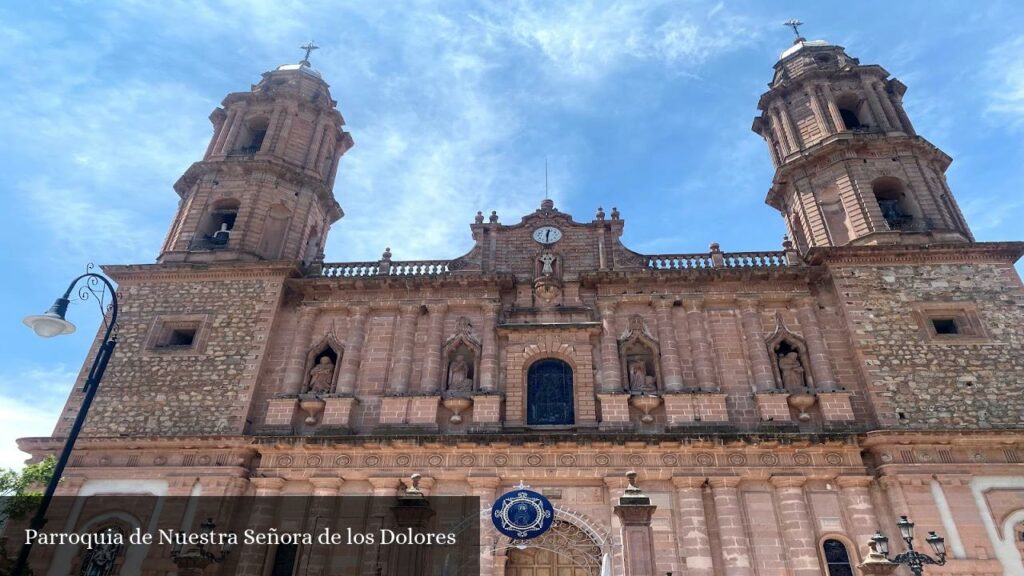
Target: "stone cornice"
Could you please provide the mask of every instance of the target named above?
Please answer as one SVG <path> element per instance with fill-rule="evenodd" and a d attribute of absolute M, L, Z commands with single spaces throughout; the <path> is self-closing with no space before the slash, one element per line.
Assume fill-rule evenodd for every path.
<path fill-rule="evenodd" d="M 300 276 L 301 272 L 298 261 L 261 261 L 255 262 L 176 263 L 121 265 L 105 265 L 101 267 L 107 275 L 121 285 L 128 285 L 139 282 L 164 281 L 178 281 L 191 282 L 215 279 L 281 279 Z"/>
<path fill-rule="evenodd" d="M 1014 264 L 1024 253 L 1024 242 L 1016 241 L 988 242 L 941 244 L 862 246 L 820 247 L 810 249 L 806 255 L 809 264 L 832 266 L 838 265 L 948 263 L 974 263 L 985 262 Z"/>
<path fill-rule="evenodd" d="M 180 197 L 185 198 L 195 185 L 207 174 L 231 174 L 238 177 L 248 176 L 261 171 L 269 173 L 283 181 L 308 189 L 320 200 L 330 223 L 335 222 L 345 215 L 327 184 L 318 176 L 314 176 L 297 166 L 271 155 L 258 154 L 254 156 L 236 157 L 227 157 L 223 159 L 202 160 L 192 164 L 173 186 Z"/>
<path fill-rule="evenodd" d="M 1024 444 L 1024 429 L 986 430 L 972 430 L 954 429 L 950 430 L 932 429 L 917 431 L 889 431 L 883 430 L 868 432 L 862 436 L 861 444 L 865 449 L 888 447 L 899 445 L 956 446 L 983 446 L 987 447 L 1003 444 Z"/>
<path fill-rule="evenodd" d="M 287 285 L 297 293 L 306 294 L 327 290 L 348 292 L 354 289 L 378 290 L 400 288 L 474 287 L 485 286 L 489 287 L 506 288 L 513 286 L 515 281 L 514 275 L 510 273 L 491 273 L 455 272 L 446 274 L 415 276 L 397 276 L 381 275 L 350 277 L 336 277 L 308 276 L 289 279 Z"/>
<path fill-rule="evenodd" d="M 593 287 L 602 284 L 624 283 L 634 285 L 641 282 L 649 284 L 663 284 L 671 282 L 685 281 L 689 282 L 698 281 L 714 282 L 725 280 L 748 281 L 753 280 L 776 281 L 800 281 L 810 278 L 808 269 L 803 266 L 784 266 L 780 267 L 740 267 L 700 268 L 669 270 L 661 270 L 642 268 L 619 270 L 582 272 L 578 275 L 582 286 Z"/>

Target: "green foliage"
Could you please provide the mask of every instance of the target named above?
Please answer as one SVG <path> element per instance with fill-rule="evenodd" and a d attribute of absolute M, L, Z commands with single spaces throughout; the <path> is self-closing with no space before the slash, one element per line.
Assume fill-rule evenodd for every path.
<path fill-rule="evenodd" d="M 8 469 L 0 472 L 0 518 L 22 519 L 38 505 L 42 498 L 43 491 L 53 475 L 56 465 L 56 458 L 51 456 L 38 463 L 29 465 L 20 471 Z"/>

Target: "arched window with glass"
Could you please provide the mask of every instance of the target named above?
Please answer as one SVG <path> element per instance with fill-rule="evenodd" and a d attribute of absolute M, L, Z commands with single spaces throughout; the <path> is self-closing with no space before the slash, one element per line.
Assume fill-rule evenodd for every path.
<path fill-rule="evenodd" d="M 826 572 L 828 576 L 855 576 L 849 553 L 845 544 L 839 540 L 835 539 L 826 539 L 822 544 L 823 557 L 826 565 Z"/>

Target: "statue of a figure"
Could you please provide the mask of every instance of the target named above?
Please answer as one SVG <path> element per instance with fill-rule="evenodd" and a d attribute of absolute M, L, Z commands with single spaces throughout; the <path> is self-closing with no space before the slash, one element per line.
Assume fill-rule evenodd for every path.
<path fill-rule="evenodd" d="M 778 363 L 782 378 L 783 388 L 788 389 L 796 389 L 805 387 L 805 371 L 797 352 L 792 351 L 780 356 Z"/>
<path fill-rule="evenodd" d="M 309 387 L 309 391 L 315 394 L 325 394 L 331 391 L 335 366 L 330 358 L 326 355 L 321 357 L 318 363 L 310 370 Z"/>
<path fill-rule="evenodd" d="M 544 254 L 538 258 L 542 265 L 541 274 L 545 276 L 549 276 L 554 274 L 553 264 L 557 258 L 550 254 Z"/>
<path fill-rule="evenodd" d="M 450 364 L 448 372 L 448 391 L 465 392 L 472 391 L 473 382 L 469 375 L 469 366 L 464 353 L 458 353 Z"/>
<path fill-rule="evenodd" d="M 647 371 L 646 362 L 642 359 L 638 359 L 631 361 L 628 365 L 629 384 L 631 390 L 643 392 L 656 392 L 655 377 L 647 375 Z"/>
<path fill-rule="evenodd" d="M 114 562 L 120 549 L 120 545 L 114 544 L 99 544 L 93 551 L 89 557 L 88 562 L 81 573 L 85 576 L 105 576 L 110 575 L 114 567 Z"/>

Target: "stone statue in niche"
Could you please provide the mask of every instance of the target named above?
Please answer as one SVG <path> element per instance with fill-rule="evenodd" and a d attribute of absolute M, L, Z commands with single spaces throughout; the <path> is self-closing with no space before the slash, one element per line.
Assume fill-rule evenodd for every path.
<path fill-rule="evenodd" d="M 471 392 L 473 389 L 473 381 L 470 375 L 471 368 L 466 359 L 465 354 L 460 352 L 456 354 L 449 366 L 447 389 L 453 392 Z"/>
<path fill-rule="evenodd" d="M 308 389 L 310 393 L 317 394 L 325 394 L 330 393 L 333 385 L 333 379 L 335 368 L 334 364 L 329 356 L 325 355 L 320 358 L 318 362 L 310 371 Z"/>
<path fill-rule="evenodd" d="M 534 290 L 536 295 L 543 303 L 551 304 L 561 295 L 562 289 L 560 277 L 561 273 L 561 260 L 559 256 L 548 251 L 544 251 L 535 259 L 534 282 Z"/>
<path fill-rule="evenodd" d="M 643 393 L 653 393 L 657 392 L 657 388 L 654 376 L 648 375 L 647 370 L 646 361 L 641 358 L 630 360 L 628 368 L 629 378 L 629 385 L 631 390 Z"/>
<path fill-rule="evenodd" d="M 542 266 L 541 273 L 542 276 L 549 276 L 554 273 L 554 269 L 552 265 L 556 259 L 554 255 L 548 254 L 543 254 L 539 259 Z"/>
<path fill-rule="evenodd" d="M 796 351 L 791 351 L 779 356 L 778 363 L 784 389 L 798 389 L 806 387 L 805 370 L 801 362 L 799 355 Z"/>

